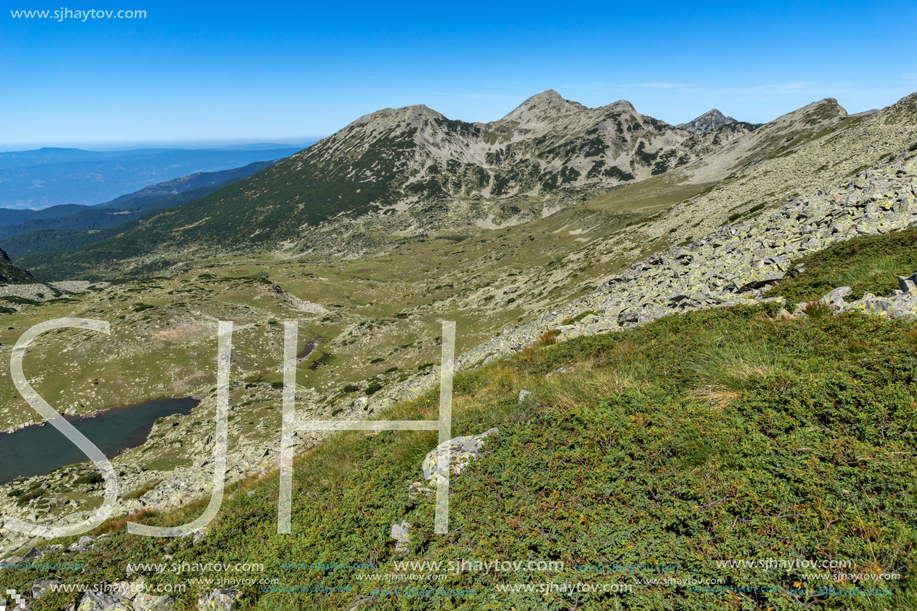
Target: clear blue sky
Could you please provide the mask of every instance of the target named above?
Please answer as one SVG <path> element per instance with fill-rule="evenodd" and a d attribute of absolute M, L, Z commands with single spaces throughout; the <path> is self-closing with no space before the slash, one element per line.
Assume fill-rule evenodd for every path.
<path fill-rule="evenodd" d="M 328 135 L 360 116 L 381 108 L 425 104 L 455 120 L 495 121 L 530 96 L 549 88 L 593 108 L 626 98 L 641 112 L 671 123 L 685 122 L 713 107 L 740 120 L 764 122 L 815 100 L 834 96 L 850 113 L 887 105 L 917 89 L 917 2 L 808 2 L 712 3 L 526 2 L 396 3 L 304 2 L 284 8 L 270 2 L 232 3 L 77 0 L 6 0 L 0 19 L 0 150 L 27 143 L 64 145 L 79 143 L 230 139 L 264 141 Z M 147 10 L 147 19 L 13 19 L 10 10 L 58 9 Z"/>

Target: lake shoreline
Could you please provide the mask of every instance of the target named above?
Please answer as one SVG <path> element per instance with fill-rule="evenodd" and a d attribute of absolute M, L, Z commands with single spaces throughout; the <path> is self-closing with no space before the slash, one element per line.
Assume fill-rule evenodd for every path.
<path fill-rule="evenodd" d="M 193 396 L 179 397 L 164 397 L 110 407 L 92 415 L 64 416 L 67 420 L 95 444 L 104 455 L 111 459 L 146 444 L 157 420 L 177 414 L 183 416 L 190 415 L 201 403 L 201 399 Z M 0 433 L 0 455 L 4 464 L 12 468 L 11 473 L 0 473 L 0 483 L 5 484 L 22 477 L 31 477 L 47 475 L 60 468 L 85 462 L 88 458 L 74 445 L 66 444 L 58 446 L 52 454 L 36 454 L 30 448 L 35 444 L 51 443 L 57 444 L 64 439 L 54 426 L 45 432 L 47 422 L 20 428 L 15 433 Z"/>
<path fill-rule="evenodd" d="M 80 420 L 95 417 L 106 412 L 117 408 L 126 407 L 152 401 L 170 399 L 182 400 L 185 399 L 193 399 L 201 402 L 204 395 L 188 395 L 180 397 L 164 396 L 160 396 L 143 399 L 129 403 L 115 405 L 102 408 L 89 412 L 77 414 L 69 414 L 57 412 L 70 421 L 68 417 L 74 417 Z M 35 420 L 20 424 L 8 429 L 0 430 L 0 435 L 11 434 L 31 426 L 47 426 L 47 421 L 39 421 Z"/>

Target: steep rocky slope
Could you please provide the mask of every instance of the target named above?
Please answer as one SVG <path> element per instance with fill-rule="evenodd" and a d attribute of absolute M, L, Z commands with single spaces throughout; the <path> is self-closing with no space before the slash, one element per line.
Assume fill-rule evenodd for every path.
<path fill-rule="evenodd" d="M 34 280 L 31 274 L 16 267 L 4 251 L 0 249 L 0 285 L 7 284 L 12 284 L 29 282 L 33 282 Z"/>
<path fill-rule="evenodd" d="M 724 305 L 755 303 L 767 299 L 765 289 L 797 270 L 791 264 L 794 259 L 857 236 L 884 234 L 917 225 L 917 159 L 863 172 L 851 179 L 829 185 L 810 195 L 794 198 L 782 206 L 759 213 L 746 220 L 726 226 L 690 244 L 675 246 L 630 266 L 624 273 L 609 279 L 591 293 L 513 329 L 505 329 L 501 335 L 468 351 L 455 360 L 458 372 L 522 351 L 538 342 L 548 332 L 554 341 L 625 329 L 680 312 Z M 887 299 L 868 294 L 854 304 L 844 304 L 842 294 L 830 304 L 896 318 L 917 318 L 917 288 Z M 437 384 L 434 370 L 401 386 L 391 387 L 370 402 L 377 408 L 417 396 Z"/>

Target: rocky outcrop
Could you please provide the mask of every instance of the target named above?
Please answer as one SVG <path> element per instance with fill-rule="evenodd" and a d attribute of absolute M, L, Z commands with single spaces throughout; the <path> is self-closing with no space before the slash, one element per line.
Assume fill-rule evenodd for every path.
<path fill-rule="evenodd" d="M 127 599 L 117 594 L 112 594 L 91 590 L 84 595 L 79 604 L 76 611 L 132 611 L 132 607 Z"/>
<path fill-rule="evenodd" d="M 481 434 L 457 437 L 441 444 L 427 454 L 422 463 L 422 467 L 425 479 L 435 485 L 446 475 L 440 467 L 439 462 L 441 456 L 445 455 L 448 451 L 450 459 L 448 467 L 452 475 L 459 475 L 471 461 L 481 456 L 481 449 L 486 438 L 499 433 L 498 428 L 494 427 Z"/>
<path fill-rule="evenodd" d="M 831 291 L 817 302 L 839 313 L 857 311 L 886 318 L 903 319 L 917 319 L 917 291 L 912 280 L 899 278 L 906 290 L 896 290 L 893 295 L 885 297 L 878 297 L 868 292 L 860 299 L 850 303 L 846 303 L 844 297 L 853 290 L 849 287 L 839 287 Z M 805 304 L 800 304 L 800 312 L 806 312 Z"/>
<path fill-rule="evenodd" d="M 163 511 L 179 507 L 194 499 L 205 497 L 211 493 L 213 480 L 213 461 L 205 458 L 196 460 L 192 465 L 177 468 L 170 472 L 145 471 L 135 464 L 117 465 L 120 490 L 126 490 L 141 487 L 146 483 L 159 481 L 158 485 L 138 498 L 118 498 L 113 515 L 129 515 L 144 509 Z M 52 524 L 67 525 L 78 523 L 89 518 L 92 512 L 78 511 L 59 516 L 49 516 L 47 510 L 32 510 L 23 517 L 38 524 L 30 534 L 20 534 L 5 530 L 0 535 L 0 554 L 23 548 L 32 548 L 35 556 L 55 550 L 51 547 L 41 548 L 45 541 L 43 534 Z M 265 447 L 257 444 L 227 455 L 226 484 L 237 481 L 259 471 L 264 473 L 278 466 L 279 440 Z M 25 481 L 50 487 L 60 485 L 61 480 L 70 479 L 82 472 L 91 473 L 96 472 L 87 464 L 66 468 L 47 476 L 37 476 Z M 20 515 L 23 509 L 17 506 L 16 498 L 0 494 L 0 513 Z M 83 537 L 68 551 L 75 553 L 85 552 L 92 537 Z M 84 486 L 83 492 L 93 492 L 102 495 L 103 484 Z M 6 559 L 9 565 L 29 558 L 18 556 Z M 302 445 L 303 441 L 297 437 L 295 443 Z"/>
<path fill-rule="evenodd" d="M 7 284 L 17 284 L 34 282 L 34 279 L 30 273 L 16 267 L 12 262 L 6 252 L 0 249 L 0 285 Z"/>
<path fill-rule="evenodd" d="M 141 579 L 132 583 L 124 582 L 113 584 L 110 591 L 90 590 L 84 595 L 75 611 L 172 611 L 177 607 L 174 599 L 167 595 L 156 595 L 144 591 L 146 585 Z"/>

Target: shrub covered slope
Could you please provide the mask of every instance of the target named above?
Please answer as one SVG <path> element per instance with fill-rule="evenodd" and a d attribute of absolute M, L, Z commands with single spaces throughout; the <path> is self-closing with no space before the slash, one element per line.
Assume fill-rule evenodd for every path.
<path fill-rule="evenodd" d="M 777 304 L 712 309 L 667 317 L 642 327 L 554 344 L 550 333 L 534 348 L 456 377 L 452 436 L 477 434 L 497 425 L 500 434 L 485 441 L 484 455 L 451 480 L 449 535 L 433 534 L 435 498 L 409 498 L 408 486 L 423 478 L 419 465 L 437 440 L 432 432 L 341 433 L 302 456 L 295 467 L 292 535 L 277 535 L 277 474 L 236 486 L 202 539 L 155 539 L 128 535 L 117 521 L 99 529 L 114 533 L 75 558 L 87 565 L 82 571 L 62 571 L 54 578 L 70 583 L 92 584 L 137 579 L 126 574 L 127 562 L 264 563 L 264 571 L 250 574 L 149 572 L 143 576 L 150 583 L 186 584 L 189 591 L 172 596 L 193 609 L 198 595 L 215 587 L 192 582 L 202 577 L 277 580 L 241 586 L 243 609 L 876 609 L 917 609 L 917 579 L 913 571 L 917 533 L 917 323 L 852 313 L 777 320 Z M 564 571 L 466 571 L 435 581 L 372 581 L 370 575 L 411 574 L 395 565 L 403 561 L 444 562 L 442 571 L 414 571 L 415 575 L 446 574 L 449 561 L 563 561 Z M 864 277 L 889 265 L 905 232 L 832 245 L 821 260 L 842 255 Z M 384 419 L 436 419 L 438 400 L 433 393 L 384 413 Z M 182 524 L 203 512 L 203 501 L 174 514 L 141 516 L 150 525 Z M 48 571 L 3 571 L 4 583 L 23 592 Z M 82 595 L 57 592 L 35 601 L 33 609 L 60 609 Z M 412 525 L 408 550 L 397 554 L 390 527 L 405 520 Z M 311 563 L 371 563 L 376 568 L 312 570 Z M 797 279 L 817 286 L 824 267 L 812 263 Z M 801 568 L 797 560 L 852 563 L 841 569 Z M 855 581 L 867 574 L 897 574 L 898 579 Z M 292 592 L 310 587 L 340 588 L 336 593 Z M 603 584 L 628 584 L 629 591 L 603 592 Z M 562 591 L 578 583 L 597 586 L 598 591 Z M 761 566 L 723 566 L 732 561 L 752 561 Z M 524 401 L 517 399 L 520 389 L 532 392 Z M 41 562 L 65 559 L 49 553 Z M 555 592 L 538 592 L 551 583 Z"/>

